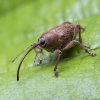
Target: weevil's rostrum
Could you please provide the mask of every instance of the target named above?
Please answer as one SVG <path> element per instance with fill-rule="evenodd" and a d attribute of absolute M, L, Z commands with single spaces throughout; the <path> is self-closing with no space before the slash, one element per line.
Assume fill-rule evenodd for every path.
<path fill-rule="evenodd" d="M 34 49 L 36 54 L 34 61 L 34 65 L 37 66 L 42 63 L 42 59 L 39 57 L 38 53 L 39 53 L 44 49 L 49 52 L 51 52 L 57 55 L 58 56 L 54 69 L 54 73 L 56 77 L 58 77 L 57 66 L 61 56 L 63 52 L 63 51 L 68 50 L 68 49 L 73 47 L 76 44 L 78 44 L 84 51 L 92 56 L 96 56 L 96 54 L 89 52 L 89 48 L 88 46 L 84 46 L 82 43 L 81 32 L 85 30 L 85 28 L 80 25 L 79 24 L 75 25 L 71 23 L 66 21 L 67 22 L 64 22 L 60 25 L 53 28 L 52 28 L 46 32 L 43 33 L 40 38 L 39 38 L 37 43 L 33 43 L 30 47 L 27 48 L 29 49 L 26 53 L 21 60 L 18 67 L 17 76 L 17 80 L 19 80 L 19 73 L 20 67 L 24 59 L 30 51 Z M 76 40 L 75 39 L 77 35 L 79 35 L 79 39 L 78 41 Z M 38 58 L 39 62 L 38 64 L 36 61 L 36 57 Z M 13 63 L 15 60 L 19 55 L 12 61 Z"/>

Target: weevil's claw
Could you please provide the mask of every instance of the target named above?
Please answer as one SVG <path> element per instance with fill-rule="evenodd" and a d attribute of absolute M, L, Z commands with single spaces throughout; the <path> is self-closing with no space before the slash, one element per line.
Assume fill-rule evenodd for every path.
<path fill-rule="evenodd" d="M 94 58 L 96 55 L 97 54 L 91 53 L 91 54 Z"/>
<path fill-rule="evenodd" d="M 89 54 L 94 57 L 97 55 L 93 53 L 88 51 L 88 49 L 89 49 L 91 48 L 87 46 L 83 46 L 85 47 L 85 52 Z"/>
<path fill-rule="evenodd" d="M 38 65 L 34 60 L 34 66 L 38 66 Z"/>
<path fill-rule="evenodd" d="M 42 59 L 40 59 L 40 63 L 38 64 L 41 64 L 42 63 Z"/>
<path fill-rule="evenodd" d="M 55 78 L 56 77 L 58 77 L 58 72 L 56 70 L 54 73 Z"/>
<path fill-rule="evenodd" d="M 89 52 L 88 48 L 83 49 L 86 50 L 84 51 L 94 57 L 95 56 L 97 55 L 91 52 Z"/>
<path fill-rule="evenodd" d="M 40 64 L 41 63 L 36 63 L 34 60 L 34 66 L 39 66 Z"/>
<path fill-rule="evenodd" d="M 38 66 L 42 63 L 42 59 L 41 58 L 39 63 L 36 63 L 36 61 L 34 61 L 34 66 Z"/>
<path fill-rule="evenodd" d="M 83 33 L 84 30 L 85 32 L 86 27 L 81 27 Z"/>

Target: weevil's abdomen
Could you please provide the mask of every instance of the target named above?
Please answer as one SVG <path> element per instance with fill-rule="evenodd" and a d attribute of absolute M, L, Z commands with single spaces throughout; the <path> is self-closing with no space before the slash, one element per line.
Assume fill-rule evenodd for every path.
<path fill-rule="evenodd" d="M 63 25 L 64 24 L 61 25 L 56 28 L 55 27 L 55 31 L 58 36 L 58 42 L 60 46 L 61 50 L 63 48 L 73 39 L 74 31 L 75 26 L 72 24 L 67 24 Z"/>

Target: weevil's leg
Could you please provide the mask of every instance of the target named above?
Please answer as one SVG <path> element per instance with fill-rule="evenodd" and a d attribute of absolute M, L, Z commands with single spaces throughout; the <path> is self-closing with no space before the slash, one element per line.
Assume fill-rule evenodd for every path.
<path fill-rule="evenodd" d="M 36 54 L 34 61 L 34 65 L 37 66 L 41 64 L 42 62 L 42 60 L 38 54 L 43 50 L 40 51 L 40 52 L 35 49 L 37 48 L 33 49 L 35 50 Z M 39 63 L 36 63 L 36 57 L 38 57 Z"/>
<path fill-rule="evenodd" d="M 81 33 L 81 29 L 82 29 L 80 25 L 78 24 L 77 24 L 74 29 L 74 35 L 72 40 L 76 40 L 75 39 L 77 35 L 78 33 L 79 35 L 79 42 L 82 43 Z"/>
<path fill-rule="evenodd" d="M 85 30 L 85 27 L 83 27 L 79 24 L 78 24 L 75 26 L 73 39 L 74 41 L 77 35 L 78 33 L 79 35 L 79 42 L 82 43 L 81 32 Z"/>
<path fill-rule="evenodd" d="M 61 24 L 72 24 L 72 23 L 68 21 L 65 21 Z"/>
<path fill-rule="evenodd" d="M 39 46 L 35 47 L 37 48 L 34 48 L 36 55 L 34 61 L 34 65 L 37 66 L 41 64 L 42 63 L 42 59 L 39 57 L 38 53 L 41 53 L 43 49 Z M 36 63 L 36 57 L 38 57 L 39 63 Z M 37 51 L 37 49 L 38 49 L 38 50 Z"/>
<path fill-rule="evenodd" d="M 81 32 L 85 31 L 85 27 L 80 26 L 80 24 L 77 24 L 77 27 L 79 27 L 79 42 L 82 43 Z"/>
<path fill-rule="evenodd" d="M 62 52 L 59 50 L 55 50 L 54 53 L 55 54 L 58 56 L 54 69 L 55 76 L 58 77 L 57 66 L 61 56 Z"/>
<path fill-rule="evenodd" d="M 82 43 L 81 33 L 81 29 L 80 28 L 79 35 L 79 42 Z"/>
<path fill-rule="evenodd" d="M 81 31 L 84 31 L 85 29 L 85 27 L 83 27 L 79 24 L 77 24 L 74 30 L 74 34 L 73 39 L 74 41 L 78 33 L 79 30 L 79 42 L 82 44 Z M 91 47 L 85 46 L 83 47 L 89 48 Z"/>
<path fill-rule="evenodd" d="M 84 49 L 86 53 L 90 54 L 92 56 L 96 56 L 96 54 L 89 52 L 88 48 L 82 44 L 78 41 L 74 40 L 72 40 L 66 47 L 61 50 L 64 51 L 68 49 L 73 47 L 75 44 L 79 44 L 82 48 L 83 49 Z"/>

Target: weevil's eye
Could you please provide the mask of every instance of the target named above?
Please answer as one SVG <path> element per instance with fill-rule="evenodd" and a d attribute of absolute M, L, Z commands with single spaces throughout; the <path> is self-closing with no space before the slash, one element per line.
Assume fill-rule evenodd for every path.
<path fill-rule="evenodd" d="M 41 37 L 40 44 L 44 45 L 45 44 L 45 40 L 46 39 L 42 38 Z"/>
<path fill-rule="evenodd" d="M 46 42 L 44 38 L 40 38 L 39 42 L 42 47 L 43 45 L 43 48 L 46 44 Z"/>

